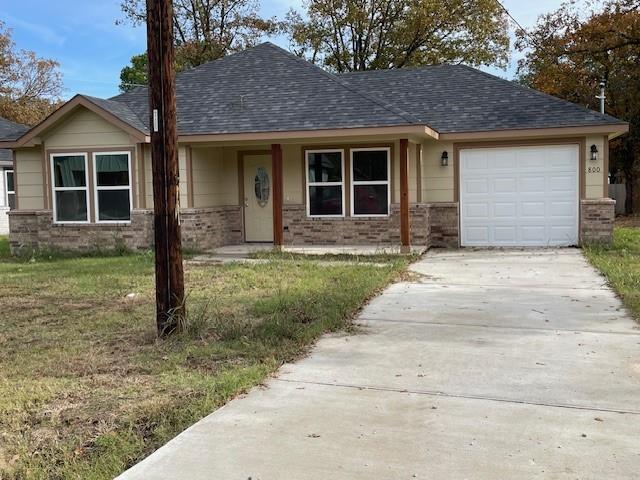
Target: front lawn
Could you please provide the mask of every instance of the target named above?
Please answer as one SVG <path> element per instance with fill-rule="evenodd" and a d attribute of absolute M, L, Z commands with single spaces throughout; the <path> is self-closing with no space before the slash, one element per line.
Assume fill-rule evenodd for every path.
<path fill-rule="evenodd" d="M 603 273 L 611 285 L 621 297 L 623 302 L 638 321 L 640 321 L 640 228 L 626 227 L 616 227 L 614 231 L 614 241 L 612 246 L 606 247 L 594 245 L 584 249 L 586 255 L 593 265 Z"/>
<path fill-rule="evenodd" d="M 283 363 L 304 354 L 312 343 L 324 332 L 345 328 L 364 302 L 405 270 L 409 258 L 389 257 L 384 264 L 331 262 L 274 256 L 267 263 L 188 266 L 186 273 L 190 317 L 189 332 L 169 340 L 157 342 L 154 331 L 153 256 L 145 254 L 118 257 L 20 261 L 3 258 L 6 240 L 0 240 L 0 479 L 110 479 L 148 454 L 188 426 L 246 389 L 262 382 Z"/>

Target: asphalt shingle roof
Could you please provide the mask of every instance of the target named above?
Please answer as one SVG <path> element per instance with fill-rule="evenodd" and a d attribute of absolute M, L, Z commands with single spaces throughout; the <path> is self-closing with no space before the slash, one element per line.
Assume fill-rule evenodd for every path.
<path fill-rule="evenodd" d="M 352 85 L 270 43 L 265 43 L 250 49 L 178 74 L 176 81 L 178 120 L 178 132 L 184 134 L 258 132 L 408 125 L 417 123 L 417 119 L 385 101 L 361 92 Z M 147 89 L 142 87 L 128 93 L 113 97 L 111 101 L 124 103 L 142 119 L 148 119 Z"/>
<path fill-rule="evenodd" d="M 15 140 L 28 130 L 28 127 L 5 119 L 0 117 L 0 140 Z M 12 154 L 10 150 L 0 149 L 0 162 L 8 162 L 12 160 Z"/>
<path fill-rule="evenodd" d="M 125 102 L 114 101 L 113 99 L 101 99 L 101 98 L 83 95 L 84 98 L 97 105 L 126 123 L 143 132 L 148 133 L 147 122 L 142 120 Z M 146 94 L 146 89 L 144 89 L 146 101 L 148 101 Z"/>
<path fill-rule="evenodd" d="M 469 67 L 460 65 L 440 65 L 413 69 L 403 69 L 359 72 L 343 74 L 341 78 L 382 98 L 409 112 L 440 133 L 446 133 L 554 127 L 623 124 L 620 120 L 517 84 Z"/>

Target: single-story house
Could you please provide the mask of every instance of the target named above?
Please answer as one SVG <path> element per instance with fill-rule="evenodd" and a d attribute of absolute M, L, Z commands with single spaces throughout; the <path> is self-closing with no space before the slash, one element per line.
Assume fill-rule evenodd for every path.
<path fill-rule="evenodd" d="M 267 42 L 256 47 L 185 71 L 177 75 L 177 95 L 182 236 L 187 247 L 203 249 L 246 242 L 272 242 L 276 245 L 529 246 L 573 245 L 589 241 L 609 241 L 613 229 L 614 205 L 607 192 L 608 141 L 628 131 L 627 123 L 465 66 L 449 65 L 337 75 L 327 72 Z M 10 213 L 11 248 L 32 247 L 89 248 L 123 243 L 134 249 L 152 245 L 152 186 L 147 88 L 142 87 L 106 100 L 78 94 L 41 123 L 19 135 L 4 135 L 0 147 L 13 149 L 17 208 Z"/>
<path fill-rule="evenodd" d="M 0 235 L 5 235 L 9 233 L 9 225 L 8 214 L 9 210 L 15 207 L 15 195 L 13 163 L 13 155 L 11 150 L 5 149 L 0 149 Z M 0 138 L 12 138 L 21 135 L 28 129 L 26 126 L 15 123 L 0 117 Z"/>

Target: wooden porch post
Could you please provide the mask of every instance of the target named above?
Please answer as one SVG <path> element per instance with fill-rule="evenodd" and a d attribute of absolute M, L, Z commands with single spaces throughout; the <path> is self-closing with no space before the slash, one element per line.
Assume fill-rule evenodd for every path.
<path fill-rule="evenodd" d="M 282 153 L 282 149 L 280 144 L 272 144 L 271 148 L 272 164 L 273 186 L 273 220 L 274 242 L 274 246 L 278 248 L 283 245 L 283 176 Z"/>
<path fill-rule="evenodd" d="M 410 227 L 409 204 L 408 179 L 408 139 L 401 139 L 400 142 L 400 225 L 401 247 L 403 253 L 406 253 L 410 251 Z"/>

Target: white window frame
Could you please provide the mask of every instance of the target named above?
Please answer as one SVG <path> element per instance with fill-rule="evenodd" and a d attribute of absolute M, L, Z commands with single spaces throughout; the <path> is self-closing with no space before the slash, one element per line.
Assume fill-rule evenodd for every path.
<path fill-rule="evenodd" d="M 350 196 L 351 200 L 350 205 L 350 213 L 352 217 L 389 217 L 391 212 L 391 147 L 363 147 L 361 148 L 354 148 L 350 149 Z M 385 151 L 387 154 L 387 181 L 354 181 L 354 152 L 359 152 L 361 151 Z M 360 185 L 387 185 L 387 214 L 355 214 L 355 204 L 354 187 Z"/>
<path fill-rule="evenodd" d="M 345 218 L 345 156 L 344 149 L 316 149 L 314 150 L 305 150 L 305 167 L 306 189 L 306 209 L 307 217 L 312 218 Z M 340 153 L 341 157 L 341 182 L 310 182 L 309 173 L 309 154 L 314 154 L 317 153 Z M 321 215 L 311 215 L 310 208 L 310 188 L 315 186 L 325 187 L 340 186 L 342 194 L 341 209 L 341 214 Z"/>
<path fill-rule="evenodd" d="M 89 191 L 89 173 L 88 156 L 86 152 L 71 152 L 67 153 L 54 153 L 50 154 L 50 161 L 52 196 L 53 224 L 87 224 L 91 223 L 91 201 Z M 85 170 L 85 187 L 56 187 L 55 182 L 55 178 L 54 159 L 58 157 L 69 157 L 72 156 L 81 156 L 84 158 Z M 84 190 L 87 204 L 87 221 L 59 221 L 57 218 L 57 203 L 56 192 L 69 191 L 80 191 Z"/>
<path fill-rule="evenodd" d="M 123 225 L 127 225 L 131 223 L 131 213 L 133 206 L 132 181 L 131 158 L 131 151 L 97 151 L 92 153 L 93 169 L 93 184 L 94 194 L 95 216 L 95 223 L 102 224 Z M 127 155 L 128 175 L 128 186 L 98 186 L 97 157 L 100 155 Z M 100 220 L 99 200 L 98 195 L 99 191 L 121 191 L 123 190 L 128 190 L 129 194 L 129 202 L 130 206 L 129 215 L 130 213 L 129 220 Z"/>
<path fill-rule="evenodd" d="M 4 169 L 5 201 L 5 206 L 10 208 L 9 195 L 14 195 L 15 198 L 15 186 L 16 180 L 14 172 L 15 171 L 11 168 L 7 169 Z M 13 176 L 14 190 L 10 191 L 8 188 L 8 177 L 10 172 Z"/>

